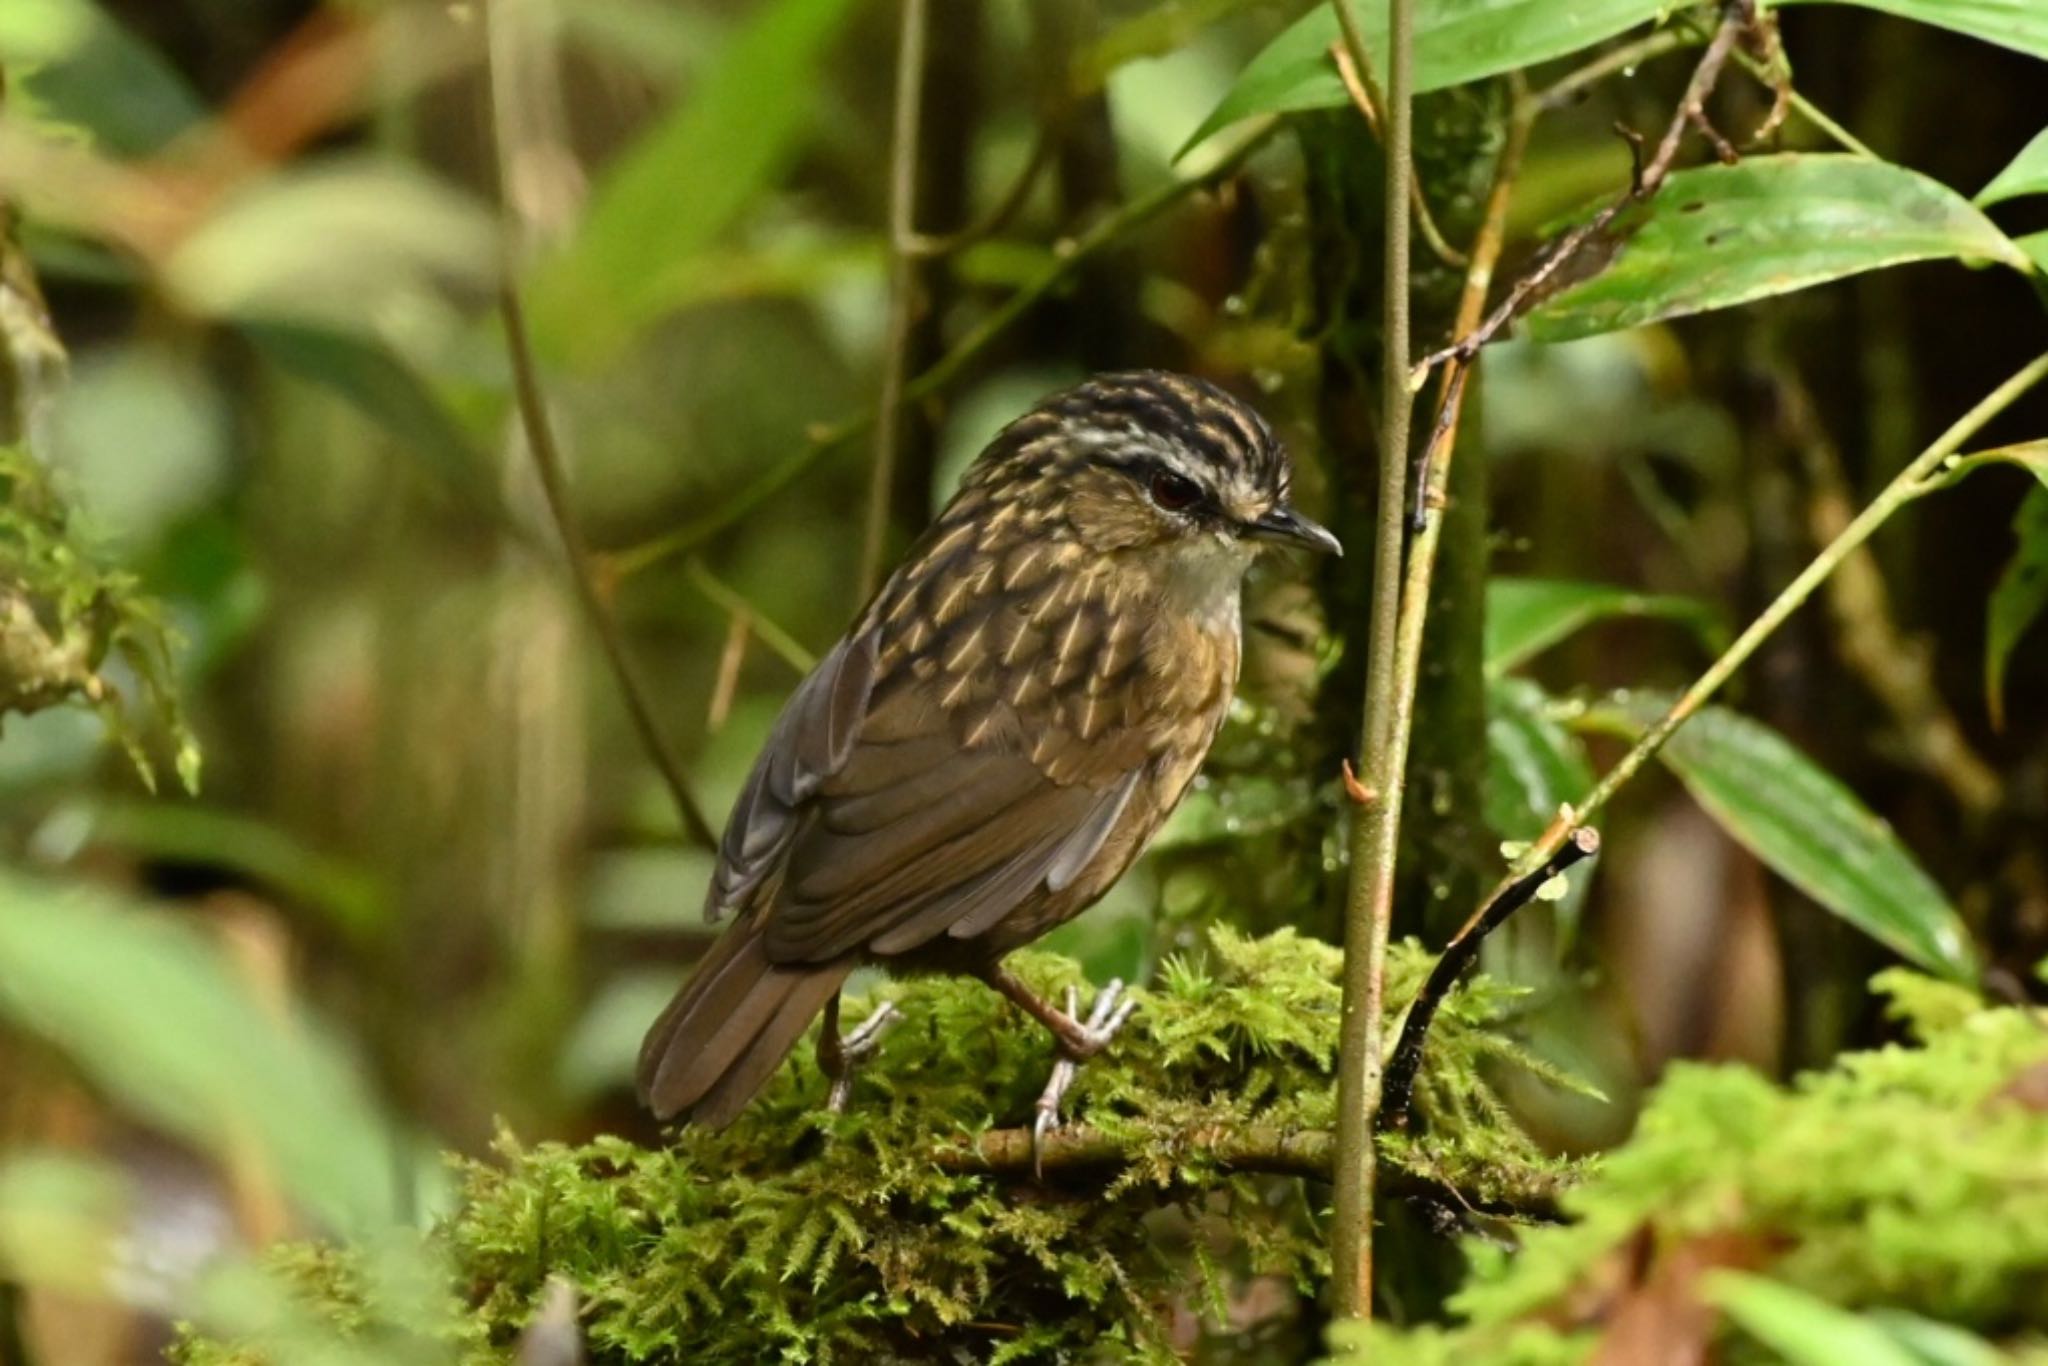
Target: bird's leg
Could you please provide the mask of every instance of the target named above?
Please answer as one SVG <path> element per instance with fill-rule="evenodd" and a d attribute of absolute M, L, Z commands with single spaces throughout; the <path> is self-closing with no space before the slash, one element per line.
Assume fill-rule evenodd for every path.
<path fill-rule="evenodd" d="M 877 1049 L 882 1037 L 890 1027 L 902 1018 L 893 1002 L 883 1001 L 850 1033 L 842 1036 L 839 1030 L 840 995 L 836 991 L 827 1004 L 817 1048 L 818 1062 L 821 1070 L 831 1081 L 826 1108 L 833 1113 L 843 1112 L 849 1099 L 852 1077 L 858 1063 Z"/>
<path fill-rule="evenodd" d="M 1040 998 L 1000 965 L 992 965 L 981 974 L 984 981 L 1055 1034 L 1061 1054 L 1037 1103 L 1032 1139 L 1035 1174 L 1043 1175 L 1038 1163 L 1044 1136 L 1061 1126 L 1060 1105 L 1076 1077 L 1079 1065 L 1105 1048 L 1137 1008 L 1135 999 L 1124 998 L 1124 984 L 1115 978 L 1098 993 L 1085 1020 L 1079 1013 L 1078 991 L 1070 985 L 1066 991 L 1066 1008 L 1063 1012 Z"/>

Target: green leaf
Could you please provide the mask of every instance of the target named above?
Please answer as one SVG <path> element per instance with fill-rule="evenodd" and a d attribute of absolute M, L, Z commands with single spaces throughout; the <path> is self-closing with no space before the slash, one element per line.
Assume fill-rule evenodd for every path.
<path fill-rule="evenodd" d="M 542 266 L 533 284 L 530 301 L 536 336 L 548 351 L 595 363 L 615 353 L 637 329 L 670 309 L 673 284 L 790 160 L 813 113 L 816 67 L 849 7 L 848 0 L 769 0 L 706 65 L 691 95 L 609 166 L 594 191 L 587 220 L 566 254 Z"/>
<path fill-rule="evenodd" d="M 236 194 L 180 243 L 164 265 L 164 280 L 185 305 L 204 314 L 238 319 L 291 320 L 372 332 L 392 312 L 452 289 L 481 294 L 496 280 L 499 238 L 490 208 L 476 197 L 444 180 L 397 162 L 347 154 L 306 162 L 256 181 Z"/>
<path fill-rule="evenodd" d="M 1595 779 L 1582 742 L 1551 714 L 1550 699 L 1536 684 L 1524 679 L 1496 680 L 1488 689 L 1489 774 L 1485 808 L 1488 826 L 1505 839 L 1525 841 L 1538 837 L 1555 817 L 1561 804 L 1578 802 L 1592 787 Z"/>
<path fill-rule="evenodd" d="M 1927 971 L 1961 982 L 1975 981 L 1977 967 L 1966 929 L 1945 896 L 1888 826 L 1845 786 L 1817 766 L 1780 734 L 1758 722 L 1720 707 L 1699 710 L 1658 754 L 1708 814 L 1768 866 L 1815 901 Z M 1586 725 L 1636 738 L 1669 709 L 1670 697 L 1637 693 L 1587 712 Z"/>
<path fill-rule="evenodd" d="M 2038 273 L 2048 276 L 2048 229 L 2015 239 L 2015 244 L 2019 249 L 2031 262 Z"/>
<path fill-rule="evenodd" d="M 1509 678 L 1492 681 L 1487 694 L 1488 776 L 1484 802 L 1487 826 L 1505 841 L 1533 842 L 1549 826 L 1563 803 L 1578 803 L 1596 781 L 1582 741 L 1552 714 L 1551 699 L 1535 684 L 1525 679 Z M 1573 938 L 1590 882 L 1585 875 L 1574 875 L 1556 911 L 1560 943 Z"/>
<path fill-rule="evenodd" d="M 1718 1304 L 1743 1330 L 1772 1350 L 1788 1366 L 1922 1366 L 1921 1359 L 1875 1323 L 1781 1282 L 1739 1272 L 1713 1272 L 1706 1286 L 1707 1298 Z"/>
<path fill-rule="evenodd" d="M 1416 90 L 1427 92 L 1491 76 L 1577 51 L 1659 16 L 1666 7 L 1661 0 L 1426 0 L 1417 7 L 1414 55 Z M 1223 128 L 1251 116 L 1345 106 L 1350 100 L 1328 51 L 1341 35 L 1331 6 L 1317 3 L 1255 56 L 1181 149 L 1181 155 Z M 1368 52 L 1384 85 L 1388 17 L 1385 5 L 1371 0 L 1356 0 L 1354 7 Z"/>
<path fill-rule="evenodd" d="M 1903 167 L 1846 155 L 1787 154 L 1681 171 L 1652 200 L 1624 211 L 1609 230 L 1610 261 L 1597 273 L 1542 301 L 1523 321 L 1528 337 L 1545 342 L 1569 340 L 1780 295 L 1854 274 L 1913 261 L 1947 258 L 2004 263 L 2026 273 L 2033 269 L 2025 254 L 1975 207 L 1941 184 Z"/>
<path fill-rule="evenodd" d="M 2036 440 L 1953 457 L 1944 462 L 1940 469 L 1926 480 L 1923 487 L 1930 490 L 1949 488 L 1978 469 L 1996 466 L 2011 466 L 2031 472 L 2044 485 L 2048 485 L 2048 440 Z"/>
<path fill-rule="evenodd" d="M 1488 581 L 1483 665 L 1489 676 L 1498 677 L 1596 620 L 1613 617 L 1656 617 L 1689 624 L 1707 641 L 1716 637 L 1719 625 L 1711 607 L 1694 599 L 1669 595 L 1646 595 L 1607 585 L 1571 581 L 1497 577 Z"/>
<path fill-rule="evenodd" d="M 329 389 L 415 454 L 433 476 L 459 498 L 487 505 L 492 473 L 468 430 L 415 368 L 401 359 L 389 345 L 368 334 L 310 322 L 244 322 L 238 330 L 265 356 L 295 378 Z"/>
<path fill-rule="evenodd" d="M 2048 128 L 2044 128 L 2022 150 L 1976 197 L 1974 202 L 1981 207 L 2017 197 L 2048 193 Z"/>
<path fill-rule="evenodd" d="M 0 1019 L 51 1043 L 126 1111 L 218 1157 L 265 1161 L 287 1193 L 333 1231 L 361 1230 L 399 1220 L 392 1132 L 372 1105 L 364 1081 L 336 1045 L 309 1020 L 289 1017 L 259 1000 L 252 986 L 191 923 L 122 905 L 111 898 L 0 872 Z"/>
<path fill-rule="evenodd" d="M 2048 7 L 2035 0 L 1780 0 L 1784 3 L 1848 3 L 1940 27 L 2048 61 Z"/>
<path fill-rule="evenodd" d="M 1987 606 L 1985 673 L 1987 708 L 1994 727 L 2003 728 L 2005 675 L 2012 651 L 2048 607 L 2048 485 L 2030 490 L 2013 520 L 2018 547 L 1993 590 Z"/>

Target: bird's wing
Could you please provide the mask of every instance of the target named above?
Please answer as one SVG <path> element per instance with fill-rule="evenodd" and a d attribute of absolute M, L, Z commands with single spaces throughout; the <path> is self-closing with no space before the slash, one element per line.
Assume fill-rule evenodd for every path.
<path fill-rule="evenodd" d="M 705 918 L 712 923 L 747 905 L 761 885 L 784 864 L 801 816 L 823 780 L 842 769 L 850 757 L 873 690 L 876 667 L 876 637 L 864 632 L 841 642 L 809 674 L 786 705 L 731 811 L 706 901 Z"/>
<path fill-rule="evenodd" d="M 1055 783 L 1021 752 L 997 747 L 964 748 L 942 719 L 928 733 L 858 744 L 844 769 L 825 784 L 792 842 L 789 861 L 767 922 L 767 951 L 776 962 L 824 961 L 861 946 L 884 955 L 906 952 L 949 930 L 964 937 L 983 931 L 1040 889 L 1060 891 L 1089 863 L 1118 823 L 1145 770 L 1132 766 L 1101 783 Z"/>

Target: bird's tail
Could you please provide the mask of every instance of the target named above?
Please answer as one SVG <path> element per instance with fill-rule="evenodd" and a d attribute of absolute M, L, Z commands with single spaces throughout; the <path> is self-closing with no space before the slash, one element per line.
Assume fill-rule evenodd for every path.
<path fill-rule="evenodd" d="M 734 1118 L 782 1061 L 854 967 L 852 959 L 826 964 L 775 964 L 768 959 L 762 930 L 744 921 L 732 928 L 714 947 L 649 1030 L 639 1054 L 637 1081 L 640 1098 L 659 1117 L 718 1128 Z"/>

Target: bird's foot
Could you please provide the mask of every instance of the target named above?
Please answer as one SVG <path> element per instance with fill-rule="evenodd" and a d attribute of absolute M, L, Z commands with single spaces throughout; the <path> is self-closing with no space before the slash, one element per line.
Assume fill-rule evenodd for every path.
<path fill-rule="evenodd" d="M 1080 1017 L 1077 989 L 1069 985 L 1066 992 L 1066 1010 L 1052 1026 L 1060 1041 L 1061 1053 L 1038 1101 L 1032 1133 L 1033 1172 L 1042 1179 L 1042 1149 L 1046 1137 L 1061 1126 L 1060 1106 L 1077 1076 L 1080 1063 L 1100 1052 L 1118 1033 L 1137 1007 L 1135 999 L 1124 997 L 1124 983 L 1114 979 L 1098 993 L 1085 1020 Z"/>
<path fill-rule="evenodd" d="M 831 1113 L 843 1113 L 849 1100 L 853 1075 L 859 1063 L 877 1050 L 885 1033 L 904 1017 L 893 1002 L 883 1001 L 859 1025 L 843 1036 L 836 1034 L 836 1008 L 827 1024 L 833 1029 L 828 1038 L 820 1038 L 819 1064 L 831 1081 L 826 1106 Z"/>

